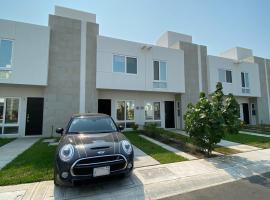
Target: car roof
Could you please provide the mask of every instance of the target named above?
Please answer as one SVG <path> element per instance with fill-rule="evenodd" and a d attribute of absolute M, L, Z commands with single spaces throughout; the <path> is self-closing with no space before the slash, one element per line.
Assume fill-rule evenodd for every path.
<path fill-rule="evenodd" d="M 77 113 L 79 114 L 75 114 L 71 117 L 73 118 L 84 117 L 109 117 L 109 115 L 100 113 Z"/>

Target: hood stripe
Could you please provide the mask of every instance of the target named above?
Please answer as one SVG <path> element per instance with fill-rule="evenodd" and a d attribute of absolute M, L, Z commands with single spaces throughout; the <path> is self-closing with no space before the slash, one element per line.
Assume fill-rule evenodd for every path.
<path fill-rule="evenodd" d="M 79 150 L 76 148 L 75 148 L 80 158 L 82 157 Z M 73 140 L 75 144 L 76 146 L 77 144 L 74 136 L 72 135 Z"/>

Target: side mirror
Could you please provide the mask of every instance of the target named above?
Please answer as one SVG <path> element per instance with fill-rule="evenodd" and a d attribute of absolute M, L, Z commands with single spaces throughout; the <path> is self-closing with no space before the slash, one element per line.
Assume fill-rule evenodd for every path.
<path fill-rule="evenodd" d="M 62 136 L 64 129 L 62 128 L 57 128 L 56 131 L 56 133 L 61 134 Z"/>
<path fill-rule="evenodd" d="M 124 127 L 121 125 L 119 125 L 118 128 L 120 131 L 124 130 Z"/>

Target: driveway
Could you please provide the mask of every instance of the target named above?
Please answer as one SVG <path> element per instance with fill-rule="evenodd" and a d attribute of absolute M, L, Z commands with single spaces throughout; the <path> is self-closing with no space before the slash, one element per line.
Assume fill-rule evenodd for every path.
<path fill-rule="evenodd" d="M 0 199 L 36 199 L 40 200 L 45 199 L 105 199 L 103 200 L 112 199 L 155 199 L 168 197 L 222 184 L 236 181 L 259 174 L 270 172 L 270 149 L 266 149 L 255 151 L 242 153 L 231 156 L 224 156 L 208 159 L 204 159 L 159 165 L 137 168 L 131 177 L 124 179 L 111 178 L 97 180 L 87 185 L 71 188 L 60 188 L 54 186 L 53 181 L 49 181 L 11 186 L 0 187 Z"/>

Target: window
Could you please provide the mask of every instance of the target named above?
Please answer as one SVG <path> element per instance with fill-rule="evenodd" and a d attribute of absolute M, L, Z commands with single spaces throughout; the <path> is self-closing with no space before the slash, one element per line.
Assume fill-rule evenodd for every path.
<path fill-rule="evenodd" d="M 160 102 L 146 102 L 145 105 L 145 120 L 148 121 L 159 121 L 161 120 L 160 109 Z"/>
<path fill-rule="evenodd" d="M 11 73 L 12 59 L 12 55 L 13 41 L 11 40 L 4 39 L 0 39 L 0 79 L 6 79 L 10 77 Z"/>
<path fill-rule="evenodd" d="M 219 69 L 218 71 L 219 77 L 219 81 L 223 83 L 232 83 L 232 71 L 230 70 Z"/>
<path fill-rule="evenodd" d="M 18 133 L 18 126 L 19 120 L 18 122 L 19 110 L 19 99 L 17 98 L 0 98 L 0 134 L 14 134 Z"/>
<path fill-rule="evenodd" d="M 137 74 L 137 58 L 133 57 L 124 56 L 118 55 L 114 55 L 113 58 L 113 72 L 119 72 L 131 74 Z"/>
<path fill-rule="evenodd" d="M 114 132 L 118 130 L 117 129 L 114 123 L 111 118 L 112 117 L 90 117 L 88 118 L 75 118 L 73 119 L 69 128 L 69 132 L 76 132 L 95 133 Z"/>
<path fill-rule="evenodd" d="M 154 73 L 153 73 L 154 75 L 153 88 L 167 88 L 167 66 L 166 62 L 162 61 L 153 61 L 153 69 Z"/>
<path fill-rule="evenodd" d="M 241 72 L 241 81 L 242 89 L 242 93 L 250 93 L 249 82 L 249 78 L 248 73 L 244 72 Z"/>
<path fill-rule="evenodd" d="M 135 124 L 135 105 L 134 101 L 126 101 L 122 100 L 124 101 L 117 101 L 116 106 L 116 120 L 118 125 L 120 124 L 127 128 L 131 128 L 132 124 Z"/>

